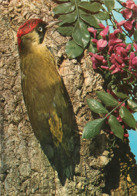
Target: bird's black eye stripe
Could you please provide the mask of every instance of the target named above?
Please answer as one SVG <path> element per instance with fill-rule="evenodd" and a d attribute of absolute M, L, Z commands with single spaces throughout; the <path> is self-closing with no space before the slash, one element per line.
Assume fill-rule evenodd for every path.
<path fill-rule="evenodd" d="M 38 30 L 38 32 L 42 33 L 43 31 L 43 27 L 41 26 L 39 26 L 37 30 Z"/>
<path fill-rule="evenodd" d="M 45 26 L 46 28 L 46 24 L 44 23 L 39 24 L 36 28 L 36 32 L 38 33 L 39 37 L 39 42 L 42 43 L 43 41 L 46 29 Z"/>
<path fill-rule="evenodd" d="M 43 24 L 39 24 L 36 29 L 36 31 L 40 34 L 45 32 L 45 28 L 46 24 L 44 22 Z"/>

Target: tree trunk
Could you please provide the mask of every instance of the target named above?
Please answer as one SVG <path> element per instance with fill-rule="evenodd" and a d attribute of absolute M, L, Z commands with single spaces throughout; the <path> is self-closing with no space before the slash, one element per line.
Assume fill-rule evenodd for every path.
<path fill-rule="evenodd" d="M 70 60 L 66 57 L 64 48 L 68 39 L 61 36 L 57 31 L 55 27 L 48 30 L 45 44 L 50 48 L 58 62 L 59 72 L 63 79 L 72 104 L 77 126 L 76 134 L 78 138 L 76 148 L 77 153 L 72 158 L 76 160 L 75 171 L 72 179 L 68 179 L 62 184 L 58 175 L 58 171 L 53 168 L 42 149 L 40 143 L 36 138 L 30 125 L 23 99 L 20 81 L 20 74 L 19 59 L 17 45 L 16 33 L 19 26 L 24 22 L 30 18 L 40 18 L 48 22 L 53 21 L 52 8 L 57 4 L 50 0 L 31 0 L 33 1 L 24 0 L 20 1 L 16 0 L 4 0 L 0 2 L 1 15 L 0 20 L 0 50 L 1 54 L 0 69 L 0 99 L 1 105 L 0 109 L 1 157 L 1 196 L 18 196 L 35 195 L 39 196 L 50 195 L 62 196 L 73 195 L 98 195 L 96 196 L 105 195 L 119 196 L 137 195 L 137 166 L 135 163 L 134 157 L 130 150 L 127 138 L 122 142 L 118 140 L 114 148 L 110 148 L 110 141 L 108 136 L 103 130 L 99 136 L 92 140 L 85 140 L 81 138 L 82 131 L 87 121 L 93 118 L 85 100 L 90 97 L 95 97 L 96 90 L 102 90 L 103 80 L 101 76 L 93 71 L 90 58 L 85 50 L 85 55 L 77 60 Z"/>

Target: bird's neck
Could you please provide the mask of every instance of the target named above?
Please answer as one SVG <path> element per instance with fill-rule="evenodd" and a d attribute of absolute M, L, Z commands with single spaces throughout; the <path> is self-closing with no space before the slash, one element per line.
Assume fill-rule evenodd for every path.
<path fill-rule="evenodd" d="M 26 56 L 31 53 L 34 53 L 38 50 L 36 49 L 41 47 L 42 46 L 39 46 L 43 44 L 38 44 L 40 45 L 33 43 L 30 42 L 29 44 L 29 42 L 24 44 L 22 42 L 19 48 L 19 53 L 21 58 Z"/>
<path fill-rule="evenodd" d="M 21 69 L 21 70 L 25 75 L 25 71 L 26 72 L 30 69 L 30 65 L 31 67 L 34 61 L 38 61 L 40 62 L 35 62 L 37 65 L 38 68 L 38 64 L 42 61 L 41 60 L 44 56 L 44 58 L 48 57 L 52 55 L 47 48 L 44 43 L 41 44 L 35 44 L 31 45 L 31 47 L 26 48 L 22 48 L 22 51 L 20 53 L 21 65 L 20 63 Z"/>

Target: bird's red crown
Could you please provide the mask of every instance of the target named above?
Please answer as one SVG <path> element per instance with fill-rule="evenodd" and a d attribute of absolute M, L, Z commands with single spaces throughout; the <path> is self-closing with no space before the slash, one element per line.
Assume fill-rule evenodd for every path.
<path fill-rule="evenodd" d="M 21 36 L 22 36 L 29 33 L 30 32 L 40 23 L 43 22 L 41 19 L 31 19 L 27 21 L 25 23 L 19 27 L 17 34 L 18 42 L 19 47 L 21 43 Z"/>

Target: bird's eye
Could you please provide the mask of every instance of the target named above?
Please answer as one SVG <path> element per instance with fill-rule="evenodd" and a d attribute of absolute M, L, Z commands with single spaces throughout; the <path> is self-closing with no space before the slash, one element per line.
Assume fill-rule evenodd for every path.
<path fill-rule="evenodd" d="M 39 28 L 38 26 L 38 31 L 41 32 L 43 32 L 43 28 L 40 26 Z"/>

